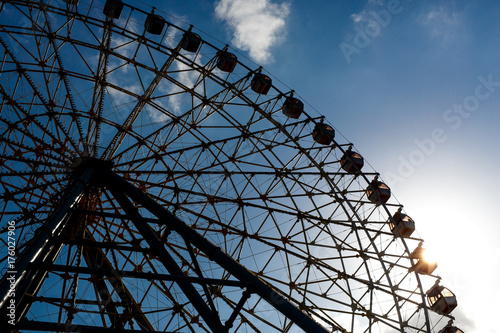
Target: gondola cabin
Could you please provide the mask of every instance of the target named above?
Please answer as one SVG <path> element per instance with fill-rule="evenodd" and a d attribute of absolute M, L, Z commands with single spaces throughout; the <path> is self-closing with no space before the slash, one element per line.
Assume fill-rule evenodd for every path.
<path fill-rule="evenodd" d="M 251 89 L 255 92 L 259 94 L 263 94 L 264 95 L 268 93 L 272 85 L 272 80 L 268 76 L 261 73 L 255 73 L 254 77 L 252 78 L 251 85 Z"/>
<path fill-rule="evenodd" d="M 407 215 L 400 212 L 396 212 L 390 221 L 390 228 L 394 235 L 400 237 L 406 238 L 410 237 L 415 230 L 415 222 Z"/>
<path fill-rule="evenodd" d="M 185 32 L 183 36 L 182 43 L 182 48 L 187 51 L 189 52 L 193 52 L 193 53 L 197 51 L 201 43 L 201 38 L 198 34 L 191 32 Z"/>
<path fill-rule="evenodd" d="M 123 9 L 124 5 L 124 3 L 120 0 L 107 0 L 104 7 L 103 12 L 106 17 L 117 19 L 119 18 Z"/>
<path fill-rule="evenodd" d="M 165 25 L 165 21 L 164 18 L 158 15 L 151 13 L 147 16 L 145 23 L 145 28 L 147 32 L 156 35 L 160 35 Z"/>
<path fill-rule="evenodd" d="M 302 113 L 304 109 L 304 104 L 298 99 L 294 97 L 287 97 L 285 100 L 284 104 L 282 109 L 284 114 L 288 117 L 294 119 L 298 119 Z"/>
<path fill-rule="evenodd" d="M 434 285 L 427 293 L 427 298 L 429 303 L 430 309 L 440 314 L 448 315 L 456 308 L 457 304 L 457 300 L 455 295 L 448 289 L 438 285 Z"/>
<path fill-rule="evenodd" d="M 217 66 L 217 68 L 224 72 L 227 72 L 232 73 L 235 68 L 237 64 L 237 59 L 236 55 L 226 51 L 221 51 L 219 53 L 216 66 Z"/>
<path fill-rule="evenodd" d="M 430 260 L 427 258 L 425 258 L 424 254 L 426 250 L 423 248 L 421 244 L 419 244 L 417 248 L 410 254 L 410 258 L 416 261 L 415 266 L 414 264 L 413 270 L 421 274 L 425 274 L 428 275 L 432 274 L 435 269 L 437 268 L 438 264 L 436 261 Z"/>
<path fill-rule="evenodd" d="M 347 150 L 342 157 L 340 161 L 341 165 L 341 168 L 348 173 L 352 174 L 357 172 L 361 170 L 364 165 L 364 160 L 362 156 L 356 152 L 355 152 L 351 150 Z"/>
<path fill-rule="evenodd" d="M 418 260 L 414 267 L 414 270 L 419 273 L 422 274 L 428 275 L 432 274 L 437 267 L 439 263 L 432 261 L 428 261 L 424 259 L 419 259 L 421 260 Z"/>
<path fill-rule="evenodd" d="M 313 139 L 318 143 L 323 145 L 327 145 L 331 144 L 335 136 L 335 132 L 333 128 L 327 124 L 321 123 L 320 124 L 316 124 L 314 129 L 312 133 Z"/>
<path fill-rule="evenodd" d="M 386 184 L 382 182 L 377 180 L 373 180 L 369 185 L 366 190 L 367 198 L 373 203 L 378 204 L 376 205 L 384 204 L 388 201 L 391 195 L 391 193 L 390 189 Z"/>
<path fill-rule="evenodd" d="M 439 333 L 465 333 L 462 330 L 456 327 L 452 326 L 446 326 L 446 327 L 442 329 Z"/>

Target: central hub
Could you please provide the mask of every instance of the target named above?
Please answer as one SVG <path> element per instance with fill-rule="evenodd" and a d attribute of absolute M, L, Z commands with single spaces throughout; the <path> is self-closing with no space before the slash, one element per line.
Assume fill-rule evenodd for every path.
<path fill-rule="evenodd" d="M 113 161 L 99 159 L 94 157 L 78 157 L 69 165 L 73 170 L 73 175 L 77 177 L 85 173 L 88 169 L 93 169 L 93 175 L 91 180 L 91 184 L 95 186 L 101 186 L 104 175 L 107 171 L 111 171 L 114 165 Z"/>
<path fill-rule="evenodd" d="M 78 158 L 74 159 L 70 166 L 74 171 L 74 172 L 78 172 L 78 170 L 82 170 L 91 167 L 97 169 L 105 169 L 109 170 L 114 166 L 114 162 L 113 162 L 109 160 L 104 160 L 93 157 L 76 157 Z"/>

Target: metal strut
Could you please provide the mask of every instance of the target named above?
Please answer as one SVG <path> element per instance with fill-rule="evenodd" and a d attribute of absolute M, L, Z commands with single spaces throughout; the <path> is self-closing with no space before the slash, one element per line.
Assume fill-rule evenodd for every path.
<path fill-rule="evenodd" d="M 166 249 L 152 228 L 147 224 L 142 221 L 142 217 L 136 208 L 122 191 L 119 183 L 111 181 L 108 185 L 111 192 L 119 204 L 130 217 L 135 226 L 150 246 L 152 251 L 158 258 L 169 272 L 170 274 L 182 276 L 183 272 L 174 259 Z M 213 332 L 220 333 L 225 333 L 226 331 L 219 318 L 208 306 L 191 283 L 187 281 L 177 281 L 177 283 L 182 290 Z"/>
<path fill-rule="evenodd" d="M 0 282 L 0 315 L 5 318 L 4 314 L 7 313 L 7 307 L 10 301 L 10 290 L 16 290 L 16 304 L 20 304 L 28 290 L 38 289 L 37 284 L 42 284 L 45 276 L 40 276 L 37 271 L 30 266 L 33 263 L 48 260 L 54 260 L 58 251 L 50 247 L 50 240 L 58 236 L 64 228 L 64 222 L 71 213 L 70 208 L 76 204 L 79 200 L 96 169 L 89 167 L 76 180 L 66 194 L 64 200 L 60 206 L 48 220 L 38 230 L 38 232 L 31 241 L 30 245 L 26 247 L 26 251 L 22 253 L 16 263 L 15 272 L 7 273 Z M 15 280 L 12 284 L 7 278 L 15 275 Z M 0 326 L 1 329 L 7 322 L 3 322 Z M 21 316 L 16 318 L 18 322 Z"/>
<path fill-rule="evenodd" d="M 250 292 L 257 294 L 284 315 L 308 333 L 325 333 L 329 331 L 291 303 L 268 285 L 262 281 L 243 266 L 184 222 L 175 216 L 153 199 L 112 171 L 108 170 L 103 170 L 100 176 L 100 182 L 108 186 L 113 194 L 127 214 L 134 215 L 138 217 L 134 223 L 155 251 L 164 252 L 167 259 L 170 255 L 159 241 L 153 230 L 139 218 L 140 216 L 137 210 L 127 197 L 141 205 L 160 220 L 208 256 L 209 259 L 215 262 L 247 286 Z M 206 307 L 206 311 L 211 312 L 204 301 L 202 306 Z"/>
<path fill-rule="evenodd" d="M 86 187 L 91 183 L 108 188 L 118 203 L 147 242 L 155 255 L 163 264 L 172 276 L 155 276 L 155 278 L 166 279 L 175 281 L 209 327 L 212 332 L 226 333 L 230 330 L 236 318 L 251 294 L 257 294 L 294 323 L 308 333 L 327 333 L 326 329 L 286 299 L 277 291 L 261 280 L 239 263 L 146 194 L 109 169 L 98 164 L 94 166 L 89 163 L 84 167 L 66 195 L 61 205 L 39 230 L 16 264 L 16 268 L 19 273 L 16 277 L 16 303 L 20 304 L 26 293 L 35 294 L 45 279 L 36 274 L 41 265 L 45 267 L 44 271 L 50 270 L 77 271 L 86 269 L 85 273 L 108 274 L 111 267 L 96 267 L 95 262 L 90 264 L 90 268 L 76 267 L 71 268 L 55 265 L 53 257 L 57 257 L 58 247 L 51 246 L 51 240 L 60 238 L 70 214 L 74 212 L 72 208 L 80 199 Z M 184 238 L 186 243 L 195 247 L 233 276 L 236 281 L 221 281 L 204 278 L 199 271 L 198 277 L 187 277 L 167 250 L 163 243 L 133 203 L 138 203 L 156 217 L 160 223 L 164 224 Z M 223 325 L 217 312 L 198 292 L 193 283 L 209 284 L 216 283 L 239 286 L 245 289 L 241 298 L 227 322 Z M 40 330 L 58 330 L 62 328 L 59 324 L 19 321 L 23 318 L 17 318 L 17 329 Z M 9 292 L 12 286 L 6 275 L 0 283 L 0 313 L 5 314 L 9 300 Z M 88 326 L 80 328 L 82 332 L 116 332 L 121 329 L 119 325 L 107 329 Z M 142 323 L 141 328 L 152 329 L 149 325 Z M 130 274 L 137 274 L 143 277 L 141 272 L 130 272 Z M 122 301 L 127 301 L 130 297 L 122 297 Z M 133 330 L 129 332 L 146 332 L 139 330 Z M 29 300 L 25 302 L 29 308 Z"/>
<path fill-rule="evenodd" d="M 171 50 L 171 54 L 162 66 L 160 70 L 156 71 L 156 75 L 142 95 L 125 121 L 122 125 L 122 129 L 117 132 L 102 155 L 102 158 L 110 160 L 119 148 L 121 144 L 125 139 L 127 133 L 126 129 L 131 128 L 145 107 L 148 100 L 150 100 L 154 92 L 159 85 L 163 77 L 165 77 L 167 71 L 173 63 L 182 47 L 182 41 L 180 41 L 176 47 Z"/>

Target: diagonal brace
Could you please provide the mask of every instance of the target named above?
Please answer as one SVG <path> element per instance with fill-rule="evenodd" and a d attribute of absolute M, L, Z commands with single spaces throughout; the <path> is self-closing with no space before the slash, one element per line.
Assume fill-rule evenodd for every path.
<path fill-rule="evenodd" d="M 211 259 L 238 279 L 248 285 L 252 292 L 254 292 L 292 321 L 308 333 L 327 333 L 328 331 L 305 313 L 301 311 L 290 302 L 235 260 L 188 225 L 171 213 L 142 191 L 131 184 L 115 173 L 110 170 L 107 170 L 102 173 L 101 178 L 102 182 L 107 183 L 116 193 L 119 197 L 125 197 L 124 192 L 135 202 L 140 204 L 173 230 L 180 234 L 186 240 L 188 240 Z M 152 238 L 158 239 L 150 227 L 146 225 L 147 232 L 152 234 Z M 136 208 L 127 200 L 124 204 L 137 212 Z M 163 250 L 163 246 L 159 244 Z"/>
<path fill-rule="evenodd" d="M 158 258 L 169 272 L 171 275 L 184 275 L 184 273 L 166 249 L 152 228 L 148 224 L 144 222 L 138 210 L 129 200 L 117 183 L 109 183 L 109 189 L 122 208 L 131 218 L 132 222 L 150 246 L 152 251 Z M 178 281 L 177 283 L 182 290 L 213 332 L 225 333 L 226 331 L 217 314 L 212 311 L 191 283 L 184 281 Z"/>
<path fill-rule="evenodd" d="M 70 208 L 78 202 L 81 197 L 93 174 L 95 169 L 90 167 L 77 178 L 71 186 L 59 208 L 55 211 L 38 231 L 27 248 L 20 256 L 16 263 L 16 279 L 12 285 L 6 278 L 10 274 L 6 274 L 0 282 L 0 313 L 4 313 L 6 307 L 9 301 L 9 289 L 15 289 L 17 295 L 16 303 L 21 302 L 24 294 L 19 287 L 22 282 L 26 282 L 23 286 L 23 290 L 28 289 L 36 273 L 29 269 L 30 264 L 39 260 L 45 256 L 50 249 L 50 240 L 59 235 L 63 229 L 64 223 L 70 214 Z"/>

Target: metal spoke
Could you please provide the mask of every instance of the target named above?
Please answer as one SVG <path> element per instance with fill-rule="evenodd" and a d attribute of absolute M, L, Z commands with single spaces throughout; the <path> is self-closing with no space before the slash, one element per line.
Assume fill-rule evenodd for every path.
<path fill-rule="evenodd" d="M 18 330 L 35 331 L 79 330 L 83 332 L 291 332 L 300 328 L 308 332 L 438 332 L 451 315 L 432 311 L 424 287 L 441 279 L 431 269 L 425 270 L 413 251 L 423 241 L 410 223 L 404 235 L 396 228 L 403 206 L 392 197 L 378 175 L 342 136 L 333 137 L 334 126 L 306 106 L 303 110 L 294 91 L 279 82 L 257 81 L 270 74 L 236 59 L 237 53 L 193 27 L 167 19 L 162 10 L 116 0 L 12 1 L 0 2 L 0 97 L 0 271 L 0 307 L 6 315 L 9 298 L 9 233 L 15 224 L 17 268 L 16 286 L 19 292 Z"/>

